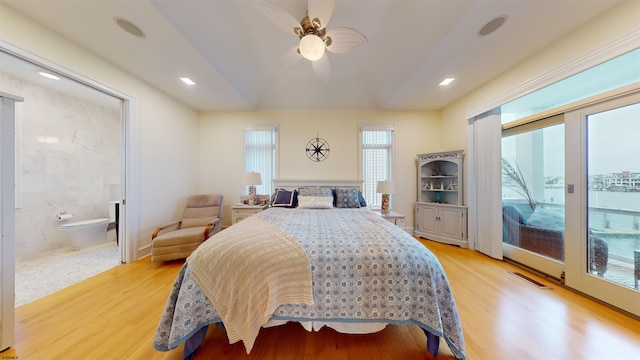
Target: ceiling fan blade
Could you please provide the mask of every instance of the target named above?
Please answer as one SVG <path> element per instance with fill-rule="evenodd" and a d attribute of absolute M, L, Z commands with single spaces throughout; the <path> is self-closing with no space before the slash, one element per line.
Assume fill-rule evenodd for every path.
<path fill-rule="evenodd" d="M 280 8 L 272 4 L 265 1 L 257 0 L 253 0 L 252 2 L 255 8 L 261 13 L 273 24 L 288 33 L 295 35 L 297 35 L 295 28 L 300 28 L 301 26 L 298 20 L 288 13 Z"/>
<path fill-rule="evenodd" d="M 290 67 L 299 61 L 302 57 L 300 53 L 298 51 L 298 47 L 296 46 L 285 52 L 281 59 L 281 62 L 284 68 L 288 68 Z"/>
<path fill-rule="evenodd" d="M 368 42 L 368 40 L 365 35 L 352 28 L 342 27 L 336 27 L 338 28 L 333 28 L 327 31 L 325 38 L 330 38 L 331 40 L 329 46 L 328 44 L 326 49 L 334 53 L 347 53 L 355 49 L 355 48 Z"/>
<path fill-rule="evenodd" d="M 308 0 L 308 12 L 309 18 L 312 24 L 314 19 L 318 19 L 320 23 L 319 29 L 325 28 L 330 20 L 333 13 L 335 4 L 335 0 Z"/>
<path fill-rule="evenodd" d="M 329 81 L 330 69 L 331 71 L 330 63 L 328 58 L 325 53 L 319 60 L 315 61 L 312 62 L 312 66 L 314 71 L 318 77 L 319 77 L 325 81 Z"/>

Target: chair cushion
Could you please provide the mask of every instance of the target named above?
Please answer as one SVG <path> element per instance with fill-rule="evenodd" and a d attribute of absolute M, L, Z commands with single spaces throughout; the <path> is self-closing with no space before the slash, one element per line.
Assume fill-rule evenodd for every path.
<path fill-rule="evenodd" d="M 188 197 L 185 210 L 183 216 L 181 227 L 182 228 L 200 227 L 205 226 L 214 219 L 220 217 L 221 215 L 222 196 L 218 194 L 204 194 L 200 195 L 193 195 Z"/>
<path fill-rule="evenodd" d="M 560 231 L 564 232 L 565 224 L 564 213 L 564 209 L 560 208 L 549 208 L 537 207 L 527 221 L 527 225 L 534 226 L 540 228 L 553 230 Z"/>
<path fill-rule="evenodd" d="M 527 222 L 525 218 L 518 208 L 514 206 L 510 205 L 504 205 L 502 206 L 503 216 L 508 216 L 513 220 L 519 223 L 520 224 L 527 224 Z"/>
<path fill-rule="evenodd" d="M 162 234 L 158 236 L 154 239 L 152 243 L 152 247 L 163 247 L 176 245 L 190 243 L 200 243 L 205 240 L 204 235 L 205 227 L 193 227 L 189 228 L 184 228 Z"/>
<path fill-rule="evenodd" d="M 204 228 L 208 224 L 212 222 L 217 217 L 194 217 L 190 218 L 184 218 L 182 221 L 181 225 L 181 229 L 200 227 Z"/>
<path fill-rule="evenodd" d="M 179 259 L 184 259 L 190 256 L 193 251 L 201 244 L 199 243 L 190 243 L 186 244 L 183 244 L 171 246 L 159 247 L 152 247 L 152 252 L 151 254 L 152 262 L 157 262 L 174 260 Z"/>
<path fill-rule="evenodd" d="M 188 197 L 187 200 L 186 207 L 193 207 L 198 208 L 215 206 L 219 206 L 221 202 L 221 195 L 217 194 L 204 194 L 200 195 L 193 195 Z"/>

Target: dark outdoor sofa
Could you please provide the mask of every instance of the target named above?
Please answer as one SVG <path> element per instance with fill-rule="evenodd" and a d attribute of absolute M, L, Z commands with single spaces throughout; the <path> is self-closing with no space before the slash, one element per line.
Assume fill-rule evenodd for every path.
<path fill-rule="evenodd" d="M 557 230 L 544 228 L 530 225 L 527 221 L 527 217 L 514 205 L 505 204 L 502 208 L 503 226 L 503 242 L 558 260 L 564 261 L 564 232 Z M 608 244 L 603 240 L 590 234 L 589 237 L 591 271 L 595 271 L 599 276 L 603 276 L 607 269 L 608 257 Z"/>

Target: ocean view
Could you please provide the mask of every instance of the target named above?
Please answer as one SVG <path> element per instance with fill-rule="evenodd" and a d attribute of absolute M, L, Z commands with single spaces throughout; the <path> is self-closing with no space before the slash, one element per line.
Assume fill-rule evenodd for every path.
<path fill-rule="evenodd" d="M 609 245 L 609 253 L 617 258 L 633 259 L 633 250 L 640 250 L 640 192 L 594 191 L 588 191 L 589 219 L 590 228 Z M 560 205 L 565 205 L 565 197 L 564 188 L 545 188 L 545 200 Z"/>

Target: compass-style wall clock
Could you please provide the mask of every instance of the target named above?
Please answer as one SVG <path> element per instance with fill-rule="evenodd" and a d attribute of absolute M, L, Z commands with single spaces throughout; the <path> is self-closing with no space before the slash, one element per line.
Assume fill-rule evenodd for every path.
<path fill-rule="evenodd" d="M 306 146 L 306 153 L 309 158 L 313 161 L 318 162 L 322 161 L 328 157 L 330 150 L 328 142 L 322 138 L 316 137 L 309 140 Z"/>

